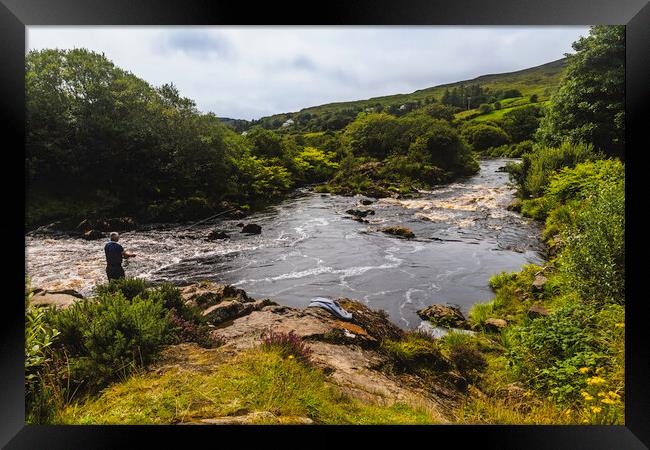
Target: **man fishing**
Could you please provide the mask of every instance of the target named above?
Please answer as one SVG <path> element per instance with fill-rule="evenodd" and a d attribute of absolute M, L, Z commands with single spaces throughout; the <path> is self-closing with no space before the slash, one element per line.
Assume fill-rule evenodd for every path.
<path fill-rule="evenodd" d="M 110 241 L 106 243 L 104 248 L 106 257 L 107 264 L 106 271 L 108 280 L 124 278 L 125 277 L 125 273 L 122 267 L 122 262 L 123 258 L 129 258 L 137 256 L 135 253 L 126 252 L 122 246 L 118 243 L 119 239 L 119 233 L 115 232 L 110 232 Z"/>

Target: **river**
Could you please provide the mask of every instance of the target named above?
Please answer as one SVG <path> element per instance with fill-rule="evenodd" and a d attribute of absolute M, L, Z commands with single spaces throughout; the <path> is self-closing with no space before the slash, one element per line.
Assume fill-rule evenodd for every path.
<path fill-rule="evenodd" d="M 343 296 L 361 300 L 373 308 L 386 310 L 394 322 L 405 328 L 415 328 L 421 323 L 415 311 L 434 303 L 458 304 L 465 313 L 475 303 L 489 301 L 493 295 L 487 284 L 490 276 L 501 271 L 517 271 L 524 264 L 542 262 L 538 225 L 505 208 L 514 198 L 507 174 L 499 170 L 509 159 L 481 160 L 479 174 L 423 193 L 416 199 L 381 199 L 368 206 L 359 205 L 362 198 L 323 194 L 301 189 L 279 204 L 245 218 L 245 222 L 262 225 L 262 234 L 249 236 L 238 233 L 237 220 L 225 220 L 216 224 L 186 225 L 157 225 L 121 234 L 120 244 L 139 255 L 125 264 L 126 274 L 156 281 L 166 280 L 178 283 L 210 280 L 237 285 L 256 298 L 269 298 L 283 305 L 304 307 L 316 296 L 338 297 Z M 37 232 L 26 235 L 26 267 L 32 286 L 50 289 L 73 288 L 86 295 L 91 294 L 95 285 L 105 281 L 104 241 L 91 241 Z M 380 233 L 379 228 L 390 225 L 402 225 L 411 229 L 417 237 L 407 240 Z M 344 212 L 350 208 L 374 210 L 367 224 L 354 221 Z M 204 238 L 214 228 L 229 232 L 231 238 L 224 241 L 209 241 Z"/>

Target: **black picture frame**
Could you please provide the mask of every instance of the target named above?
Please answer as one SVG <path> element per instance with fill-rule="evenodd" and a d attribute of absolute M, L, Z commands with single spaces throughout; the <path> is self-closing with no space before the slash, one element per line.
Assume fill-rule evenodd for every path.
<path fill-rule="evenodd" d="M 642 204 L 642 154 L 647 151 L 643 135 L 650 88 L 650 71 L 648 62 L 650 35 L 650 7 L 645 0 L 449 0 L 445 1 L 417 0 L 394 2 L 383 0 L 330 1 L 322 4 L 289 1 L 254 4 L 247 2 L 194 0 L 190 1 L 150 0 L 0 0 L 0 92 L 3 135 L 3 166 L 2 188 L 5 216 L 0 222 L 5 244 L 5 277 L 0 348 L 0 444 L 9 449 L 22 448 L 61 449 L 82 448 L 131 448 L 143 437 L 148 446 L 192 445 L 198 437 L 218 444 L 227 436 L 245 443 L 254 437 L 262 437 L 268 443 L 279 438 L 284 446 L 311 445 L 314 441 L 312 433 L 322 434 L 318 444 L 343 445 L 352 436 L 372 446 L 392 436 L 403 442 L 430 446 L 449 438 L 456 448 L 472 441 L 481 448 L 538 449 L 641 449 L 650 447 L 650 354 L 644 335 L 643 264 L 631 264 L 641 260 L 644 236 L 641 232 L 642 221 L 632 218 Z M 255 25 L 272 23 L 286 25 L 562 25 L 626 24 L 626 81 L 626 214 L 627 269 L 626 296 L 626 426 L 444 426 L 422 427 L 230 427 L 40 426 L 24 424 L 24 324 L 20 299 L 24 292 L 24 269 L 16 262 L 24 251 L 24 197 L 11 174 L 20 172 L 16 167 L 23 167 L 25 114 L 24 65 L 26 25 Z M 301 435 L 296 439 L 288 439 L 288 433 Z"/>

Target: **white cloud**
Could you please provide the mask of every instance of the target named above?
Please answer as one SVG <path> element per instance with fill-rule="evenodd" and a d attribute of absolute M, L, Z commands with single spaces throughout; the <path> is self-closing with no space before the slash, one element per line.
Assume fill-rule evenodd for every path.
<path fill-rule="evenodd" d="M 518 70 L 555 60 L 572 51 L 570 44 L 580 36 L 588 34 L 588 27 L 452 27 L 448 26 L 414 27 L 232 27 L 49 27 L 29 26 L 27 37 L 28 50 L 47 48 L 87 48 L 103 53 L 117 65 L 156 85 L 173 82 L 184 96 L 194 99 L 201 111 L 211 111 L 220 116 L 250 119 L 281 112 L 287 112 L 324 103 L 353 100 L 412 91 L 440 84 L 473 78 L 480 75 Z"/>

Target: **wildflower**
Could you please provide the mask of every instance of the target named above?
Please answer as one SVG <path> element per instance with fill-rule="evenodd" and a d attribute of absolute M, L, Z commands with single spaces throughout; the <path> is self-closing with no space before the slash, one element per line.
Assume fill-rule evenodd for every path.
<path fill-rule="evenodd" d="M 616 403 L 616 401 L 609 398 L 605 398 L 601 399 L 601 402 L 605 404 L 612 405 Z"/>
<path fill-rule="evenodd" d="M 588 379 L 587 382 L 588 385 L 596 385 L 605 383 L 607 381 L 603 378 L 598 376 L 594 376 L 594 377 Z"/>
<path fill-rule="evenodd" d="M 583 367 L 579 369 L 578 369 L 580 373 L 585 374 L 591 370 L 587 367 Z"/>
<path fill-rule="evenodd" d="M 598 392 L 597 395 L 600 397 L 604 397 L 606 394 L 605 393 L 601 391 L 602 392 Z"/>
<path fill-rule="evenodd" d="M 594 399 L 591 395 L 585 392 L 583 392 L 582 395 L 585 401 L 590 401 Z"/>
<path fill-rule="evenodd" d="M 602 410 L 602 408 L 598 407 L 592 407 L 591 410 L 593 413 L 600 413 Z"/>
<path fill-rule="evenodd" d="M 621 322 L 622 323 L 617 323 L 614 325 L 618 328 L 624 328 L 625 326 L 625 324 Z"/>
<path fill-rule="evenodd" d="M 609 391 L 607 394 L 610 398 L 615 399 L 619 399 L 620 397 L 620 395 L 612 391 Z"/>
<path fill-rule="evenodd" d="M 289 354 L 288 359 L 294 359 L 294 355 L 290 355 Z"/>

